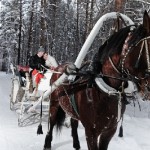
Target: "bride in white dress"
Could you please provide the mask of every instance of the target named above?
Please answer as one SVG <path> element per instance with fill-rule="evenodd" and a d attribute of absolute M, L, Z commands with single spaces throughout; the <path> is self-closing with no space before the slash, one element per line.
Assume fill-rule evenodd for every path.
<path fill-rule="evenodd" d="M 48 54 L 49 53 L 44 53 L 43 57 L 45 60 L 45 65 L 51 68 L 52 69 L 57 67 L 58 65 L 58 64 L 55 59 L 55 58 Z"/>

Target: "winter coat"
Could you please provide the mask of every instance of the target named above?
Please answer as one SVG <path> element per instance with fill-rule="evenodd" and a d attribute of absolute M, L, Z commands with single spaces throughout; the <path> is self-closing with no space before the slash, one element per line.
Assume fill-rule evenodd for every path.
<path fill-rule="evenodd" d="M 42 56 L 41 59 L 37 54 L 35 55 L 30 57 L 29 62 L 29 67 L 32 69 L 42 70 L 42 69 L 41 65 L 45 66 L 45 61 Z"/>
<path fill-rule="evenodd" d="M 52 67 L 57 67 L 58 65 L 58 64 L 55 59 L 55 58 L 49 55 L 48 56 L 48 57 L 45 63 L 45 65 L 51 68 Z"/>

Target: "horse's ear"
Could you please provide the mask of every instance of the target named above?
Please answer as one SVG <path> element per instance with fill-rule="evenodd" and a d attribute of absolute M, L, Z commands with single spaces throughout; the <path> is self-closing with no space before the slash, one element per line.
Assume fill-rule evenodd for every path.
<path fill-rule="evenodd" d="M 147 12 L 147 11 L 144 12 L 143 21 L 143 27 L 146 29 L 147 33 L 150 33 L 150 18 Z"/>

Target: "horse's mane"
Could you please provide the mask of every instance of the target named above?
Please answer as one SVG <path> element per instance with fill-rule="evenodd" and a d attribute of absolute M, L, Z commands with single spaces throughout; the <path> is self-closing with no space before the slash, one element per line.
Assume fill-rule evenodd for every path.
<path fill-rule="evenodd" d="M 120 54 L 122 50 L 122 48 L 126 38 L 127 38 L 128 34 L 130 31 L 131 26 L 129 26 L 121 29 L 117 32 L 116 32 L 107 40 L 105 42 L 99 49 L 98 53 L 101 64 L 103 62 L 106 57 L 107 59 L 109 55 L 110 56 L 114 54 Z"/>
<path fill-rule="evenodd" d="M 143 25 L 140 25 L 137 27 L 132 31 L 130 31 L 130 30 L 132 26 L 129 26 L 121 29 L 117 32 L 112 35 L 99 49 L 99 52 L 98 53 L 101 63 L 103 62 L 105 58 L 109 58 L 108 57 L 113 55 L 114 54 L 120 54 L 122 51 L 123 44 L 125 43 L 125 39 L 127 38 L 129 32 L 131 32 L 132 36 L 128 43 L 128 46 L 131 47 L 135 46 L 140 40 L 146 36 L 146 31 L 143 27 Z"/>
<path fill-rule="evenodd" d="M 123 45 L 124 44 L 129 32 L 131 33 L 131 38 L 128 43 L 129 48 L 130 47 L 134 47 L 140 40 L 146 36 L 146 31 L 143 26 L 144 25 L 139 25 L 138 27 L 134 25 L 132 25 L 121 29 L 117 32 L 116 32 L 107 40 L 105 42 L 99 49 L 98 53 L 96 53 L 93 59 L 93 67 L 95 72 L 99 73 L 101 67 L 105 59 L 107 59 L 110 55 L 110 57 L 115 54 L 121 54 Z M 131 31 L 131 27 L 135 28 Z"/>

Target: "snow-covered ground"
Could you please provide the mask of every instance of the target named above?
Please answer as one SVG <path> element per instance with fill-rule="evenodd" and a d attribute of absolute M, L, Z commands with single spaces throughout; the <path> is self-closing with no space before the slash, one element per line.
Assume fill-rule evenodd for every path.
<path fill-rule="evenodd" d="M 11 79 L 12 75 L 10 73 L 9 75 L 3 72 L 0 72 L 0 150 L 41 150 L 43 149 L 44 141 L 47 130 L 47 124 L 45 121 L 43 124 L 43 129 L 44 133 L 45 134 L 36 136 L 38 135 L 36 133 L 38 124 L 33 124 L 29 126 L 22 127 L 18 127 L 17 114 L 13 111 L 10 110 L 9 105 L 9 96 L 11 89 Z M 135 110 L 131 105 L 128 106 L 126 114 L 124 118 L 124 137 L 119 139 L 118 134 L 118 130 L 109 145 L 109 150 L 150 150 L 150 141 L 149 143 L 150 137 L 150 103 L 146 102 L 141 103 L 142 108 L 142 112 L 139 112 L 138 106 Z M 61 133 L 62 134 L 56 134 L 55 129 L 54 132 L 53 146 L 52 150 L 73 150 L 72 145 L 72 141 L 70 129 L 64 127 Z M 84 134 L 84 130 L 81 124 L 80 123 L 79 130 L 79 134 L 81 146 L 81 150 L 87 150 L 87 148 Z"/>

